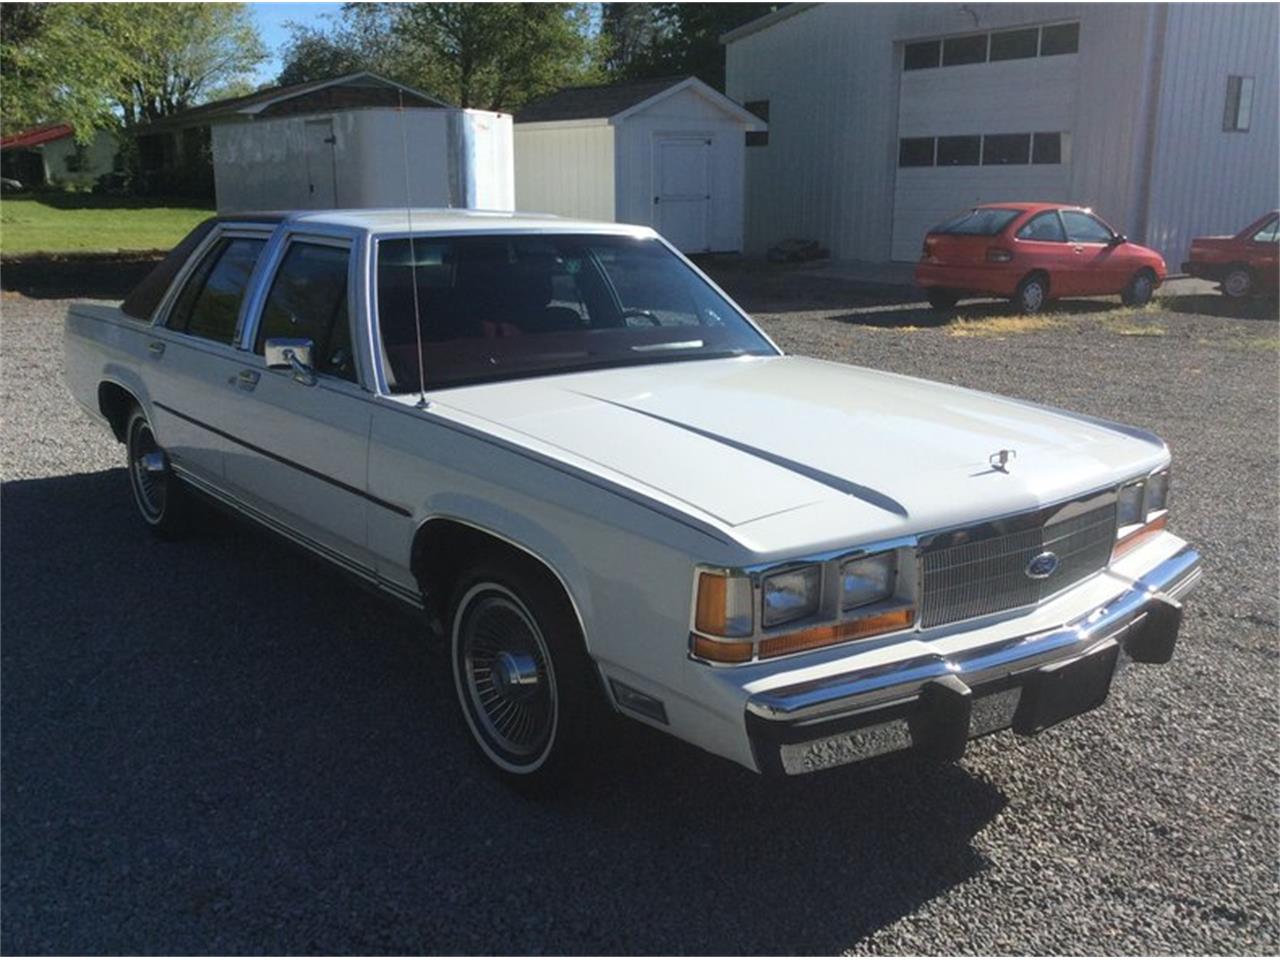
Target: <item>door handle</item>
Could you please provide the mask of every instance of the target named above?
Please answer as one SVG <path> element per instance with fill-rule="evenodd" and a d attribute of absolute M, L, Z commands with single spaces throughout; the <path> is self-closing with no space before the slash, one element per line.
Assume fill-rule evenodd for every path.
<path fill-rule="evenodd" d="M 162 356 L 165 350 L 166 346 L 163 341 L 153 341 L 148 344 L 147 350 L 155 357 L 158 358 Z"/>
<path fill-rule="evenodd" d="M 237 378 L 238 384 L 242 389 L 251 390 L 255 388 L 260 379 L 260 375 L 256 370 L 246 369 L 240 371 Z"/>
<path fill-rule="evenodd" d="M 1083 253 L 1083 246 L 1073 246 L 1073 251 L 1077 254 Z"/>

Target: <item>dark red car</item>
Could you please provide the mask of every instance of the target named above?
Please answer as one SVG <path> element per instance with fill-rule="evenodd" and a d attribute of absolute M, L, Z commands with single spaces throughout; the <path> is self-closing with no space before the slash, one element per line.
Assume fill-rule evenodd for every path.
<path fill-rule="evenodd" d="M 1280 211 L 1272 211 L 1252 223 L 1234 236 L 1217 236 L 1199 237 L 1192 240 L 1189 258 L 1182 266 L 1183 272 L 1193 276 L 1218 282 L 1223 295 L 1240 299 L 1257 293 L 1276 297 L 1280 275 Z"/>
<path fill-rule="evenodd" d="M 1119 294 L 1127 305 L 1145 305 L 1166 277 L 1165 261 L 1157 252 L 1130 242 L 1086 208 L 1052 203 L 996 203 L 980 205 L 939 225 L 928 232 L 915 273 L 916 284 L 925 289 L 930 305 L 945 310 L 964 297 L 999 297 L 1011 299 L 1015 307 L 1028 314 L 1040 311 L 1049 300 L 1063 297 Z"/>

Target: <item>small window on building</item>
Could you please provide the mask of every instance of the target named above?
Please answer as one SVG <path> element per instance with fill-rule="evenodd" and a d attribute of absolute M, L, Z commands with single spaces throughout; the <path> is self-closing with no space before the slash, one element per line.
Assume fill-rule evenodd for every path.
<path fill-rule="evenodd" d="M 939 67 L 940 59 L 941 41 L 937 40 L 905 44 L 903 70 L 915 70 Z"/>
<path fill-rule="evenodd" d="M 1039 43 L 1039 28 L 1017 30 L 994 33 L 991 35 L 990 58 L 992 62 L 1036 57 Z"/>
<path fill-rule="evenodd" d="M 759 118 L 767 123 L 769 119 L 770 100 L 745 101 L 744 107 Z M 748 131 L 745 136 L 746 146 L 763 146 L 768 144 L 768 130 L 764 131 Z"/>
<path fill-rule="evenodd" d="M 1032 159 L 1032 164 L 1060 164 L 1062 160 L 1062 134 L 1055 132 L 1038 132 L 1033 136 Z"/>
<path fill-rule="evenodd" d="M 987 56 L 988 35 L 983 33 L 978 35 L 948 38 L 944 41 L 942 61 L 943 66 L 951 66 L 986 62 Z"/>
<path fill-rule="evenodd" d="M 1254 82 L 1254 78 L 1241 76 L 1229 76 L 1228 81 L 1223 130 L 1230 132 L 1247 132 L 1250 128 Z"/>
<path fill-rule="evenodd" d="M 979 164 L 981 155 L 981 136 L 961 136 L 939 137 L 937 144 L 937 166 L 966 166 Z"/>
<path fill-rule="evenodd" d="M 934 138 L 930 137 L 900 138 L 899 156 L 898 167 L 930 167 L 934 165 Z"/>
<path fill-rule="evenodd" d="M 1031 134 L 1002 134 L 1000 135 L 988 135 L 983 138 L 983 148 L 982 161 L 983 165 L 1026 165 L 1030 160 Z"/>
<path fill-rule="evenodd" d="M 1048 56 L 1077 53 L 1079 46 L 1079 23 L 1071 23 L 1042 27 L 1040 50 L 1040 56 Z"/>

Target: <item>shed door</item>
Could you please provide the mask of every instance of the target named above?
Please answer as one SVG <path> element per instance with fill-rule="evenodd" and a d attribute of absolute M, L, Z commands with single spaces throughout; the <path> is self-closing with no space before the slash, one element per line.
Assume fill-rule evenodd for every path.
<path fill-rule="evenodd" d="M 306 121 L 305 129 L 307 175 L 309 184 L 307 205 L 311 208 L 322 209 L 333 209 L 336 205 L 336 169 L 335 140 L 331 119 Z"/>
<path fill-rule="evenodd" d="M 700 252 L 709 250 L 709 219 L 711 199 L 711 139 L 704 136 L 659 136 L 655 142 L 655 166 L 654 227 L 682 252 Z"/>

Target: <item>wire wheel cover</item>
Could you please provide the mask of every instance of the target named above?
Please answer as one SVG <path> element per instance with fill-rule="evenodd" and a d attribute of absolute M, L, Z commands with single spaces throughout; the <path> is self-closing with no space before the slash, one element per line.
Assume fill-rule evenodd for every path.
<path fill-rule="evenodd" d="M 474 600 L 463 621 L 460 638 L 468 706 L 478 729 L 493 749 L 516 763 L 533 761 L 545 751 L 555 726 L 555 684 L 548 665 L 549 656 L 542 634 L 525 609 L 500 593 L 487 593 Z"/>
<path fill-rule="evenodd" d="M 161 453 L 150 428 L 145 422 L 139 422 L 134 426 L 133 439 L 130 449 L 130 472 L 140 508 L 149 519 L 156 520 L 163 515 L 167 498 L 168 470 L 153 470 L 148 468 L 146 460 L 148 455 Z"/>

